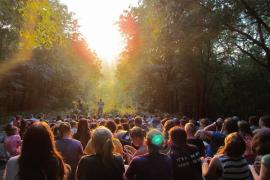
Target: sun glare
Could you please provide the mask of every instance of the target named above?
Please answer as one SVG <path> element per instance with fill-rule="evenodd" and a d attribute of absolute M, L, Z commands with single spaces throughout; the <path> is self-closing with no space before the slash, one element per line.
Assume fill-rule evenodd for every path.
<path fill-rule="evenodd" d="M 130 6 L 134 6 L 138 4 L 138 0 L 61 0 L 62 3 L 67 5 L 69 10 L 70 11 L 75 13 L 75 18 L 77 18 L 79 22 L 80 28 L 81 33 L 88 43 L 89 47 L 94 50 L 101 59 L 105 62 L 111 63 L 115 62 L 115 61 L 125 45 L 117 26 L 116 22 L 117 22 L 122 12 Z"/>

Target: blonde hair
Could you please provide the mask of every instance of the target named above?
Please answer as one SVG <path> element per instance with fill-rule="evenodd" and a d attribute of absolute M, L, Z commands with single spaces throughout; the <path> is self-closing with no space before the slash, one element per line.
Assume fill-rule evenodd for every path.
<path fill-rule="evenodd" d="M 114 147 L 113 145 L 112 138 L 113 136 L 111 131 L 107 128 L 103 126 L 100 126 L 93 131 L 91 141 L 91 145 L 96 154 L 101 154 L 103 157 L 103 161 L 104 165 L 109 166 L 115 165 L 113 163 L 113 151 Z"/>

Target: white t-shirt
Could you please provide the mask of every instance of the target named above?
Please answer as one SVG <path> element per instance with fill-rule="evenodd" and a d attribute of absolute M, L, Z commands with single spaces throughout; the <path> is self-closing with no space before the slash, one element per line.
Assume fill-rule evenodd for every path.
<path fill-rule="evenodd" d="M 16 180 L 16 177 L 19 171 L 19 166 L 18 162 L 19 156 L 15 156 L 11 158 L 10 158 L 7 163 L 4 173 L 3 178 L 3 180 Z"/>

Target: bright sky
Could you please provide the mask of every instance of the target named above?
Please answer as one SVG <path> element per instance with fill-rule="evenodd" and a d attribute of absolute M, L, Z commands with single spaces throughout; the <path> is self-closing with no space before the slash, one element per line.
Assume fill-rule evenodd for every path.
<path fill-rule="evenodd" d="M 119 54 L 122 50 L 124 46 L 124 41 L 121 36 L 116 23 L 123 10 L 127 9 L 130 5 L 135 6 L 138 4 L 138 0 L 61 0 L 59 1 L 67 5 L 69 10 L 75 13 L 80 25 L 80 31 L 81 33 L 87 41 L 91 49 L 94 49 L 100 58 L 107 62 L 114 62 Z"/>

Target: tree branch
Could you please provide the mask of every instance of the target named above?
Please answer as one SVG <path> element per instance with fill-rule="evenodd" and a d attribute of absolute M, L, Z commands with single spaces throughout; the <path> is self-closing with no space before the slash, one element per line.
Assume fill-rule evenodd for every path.
<path fill-rule="evenodd" d="M 270 28 L 267 24 L 267 23 L 264 22 L 259 16 L 254 9 L 251 8 L 248 3 L 244 0 L 240 0 L 241 2 L 246 8 L 250 15 L 254 17 L 258 22 L 259 23 L 263 25 L 266 30 L 270 33 Z"/>
<path fill-rule="evenodd" d="M 225 24 L 225 26 L 226 26 L 232 31 L 234 31 L 244 36 L 250 40 L 254 43 L 259 46 L 267 52 L 268 51 L 269 51 L 268 47 L 263 43 L 255 39 L 250 35 L 249 34 L 242 31 L 228 24 Z"/>
<path fill-rule="evenodd" d="M 253 60 L 258 64 L 264 67 L 264 68 L 268 68 L 268 66 L 264 63 L 262 62 L 258 59 L 251 53 L 245 50 L 240 46 L 236 44 L 236 45 L 240 51 L 244 53 L 245 54 L 246 54 Z"/>

